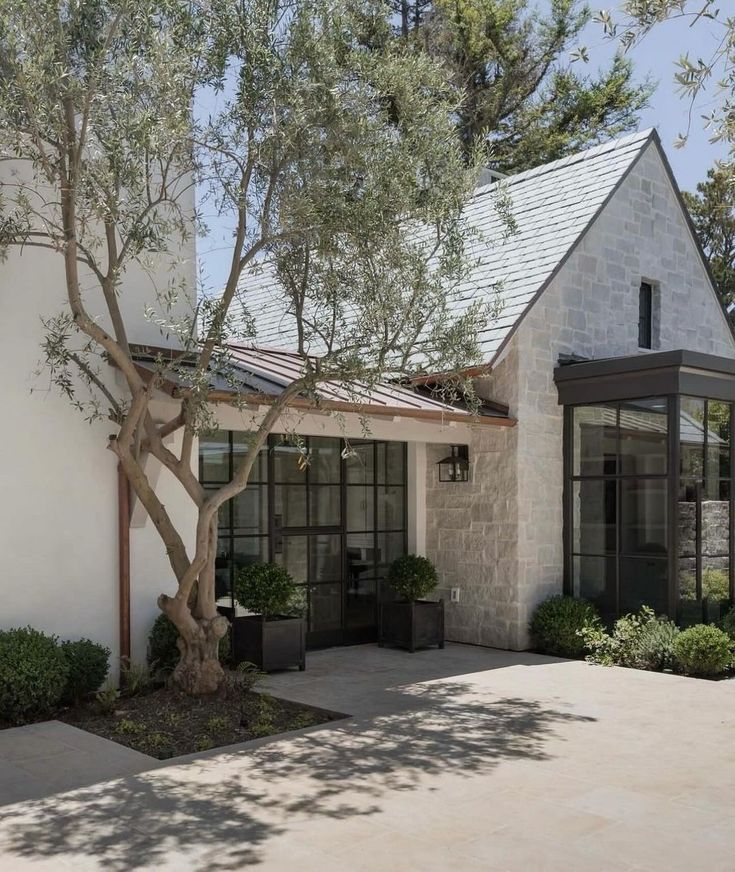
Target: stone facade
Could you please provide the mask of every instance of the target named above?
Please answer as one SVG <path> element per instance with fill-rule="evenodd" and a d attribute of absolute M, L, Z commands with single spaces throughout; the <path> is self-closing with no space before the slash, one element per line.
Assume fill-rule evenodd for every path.
<path fill-rule="evenodd" d="M 563 421 L 552 374 L 561 353 L 599 359 L 647 352 L 638 349 L 638 291 L 642 279 L 654 285 L 653 350 L 689 349 L 730 357 L 735 356 L 733 337 L 709 281 L 655 142 L 650 144 L 546 289 L 521 322 L 490 375 L 478 386 L 482 394 L 510 405 L 510 414 L 519 421 L 514 429 L 478 430 L 471 442 L 472 483 L 464 485 L 439 485 L 435 465 L 442 448 L 432 449 L 427 456 L 427 555 L 437 563 L 444 587 L 460 587 L 460 603 L 447 606 L 447 627 L 449 639 L 512 649 L 528 647 L 528 620 L 537 603 L 562 589 L 563 571 L 562 527 Z"/>

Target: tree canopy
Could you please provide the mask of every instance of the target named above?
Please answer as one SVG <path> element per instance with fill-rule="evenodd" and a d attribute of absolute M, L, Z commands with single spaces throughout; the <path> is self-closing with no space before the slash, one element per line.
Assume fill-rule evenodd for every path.
<path fill-rule="evenodd" d="M 706 180 L 698 184 L 695 193 L 684 193 L 684 197 L 710 265 L 721 299 L 726 306 L 735 301 L 735 188 L 732 169 L 724 166 L 716 166 L 708 171 Z"/>
<path fill-rule="evenodd" d="M 57 280 L 47 290 L 45 356 L 53 381 L 91 421 L 105 417 L 115 428 L 106 441 L 163 541 L 177 585 L 157 601 L 181 634 L 182 658 L 174 677 L 193 694 L 214 690 L 223 678 L 216 651 L 227 622 L 217 614 L 214 586 L 218 510 L 245 487 L 258 452 L 294 397 L 320 405 L 319 386 L 329 380 L 355 386 L 355 403 L 377 382 L 428 370 L 458 373 L 478 362 L 477 330 L 496 312 L 492 303 L 454 302 L 471 263 L 462 208 L 478 176 L 477 154 L 460 143 L 455 122 L 463 95 L 430 56 L 391 39 L 388 7 L 378 0 L 85 0 L 0 0 L 0 254 L 27 257 L 31 251 L 57 259 Z M 241 380 L 229 341 L 257 342 L 250 316 L 233 321 L 231 307 L 243 275 L 267 265 L 279 278 L 271 290 L 297 338 L 299 373 L 279 396 L 254 399 Z M 232 481 L 213 491 L 203 489 L 191 467 L 196 436 L 217 425 L 211 386 L 225 380 L 250 438 L 248 451 Z M 196 303 L 186 262 L 203 209 L 230 221 L 229 275 L 221 294 Z M 157 492 L 148 461 L 151 457 L 170 471 L 198 511 L 194 545 L 190 548 Z M 175 354 L 137 348 L 131 339 L 144 316 L 159 329 L 162 342 L 175 345 Z M 152 285 L 152 305 L 143 313 L 127 302 L 147 275 Z M 203 90 L 219 95 L 207 117 L 192 117 L 192 107 Z M 163 387 L 173 392 L 164 421 L 151 410 Z M 191 192 L 196 184 L 201 195 L 195 210 Z"/>
<path fill-rule="evenodd" d="M 466 93 L 457 115 L 460 133 L 466 152 L 474 148 L 478 137 L 485 137 L 489 162 L 500 171 L 513 172 L 552 160 L 633 129 L 653 90 L 650 82 L 634 83 L 631 61 L 617 55 L 609 66 L 592 74 L 581 74 L 570 53 L 590 17 L 589 9 L 577 0 L 553 0 L 543 13 L 527 0 L 399 0 L 395 4 L 399 34 L 445 66 L 456 86 Z"/>

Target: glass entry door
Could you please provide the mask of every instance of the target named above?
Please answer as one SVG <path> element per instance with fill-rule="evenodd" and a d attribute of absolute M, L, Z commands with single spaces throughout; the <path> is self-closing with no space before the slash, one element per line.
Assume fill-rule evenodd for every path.
<path fill-rule="evenodd" d="M 245 491 L 220 511 L 219 554 L 217 565 L 217 594 L 223 605 L 231 601 L 233 576 L 244 565 L 269 560 L 284 566 L 302 589 L 309 647 L 368 642 L 376 638 L 379 603 L 393 597 L 385 580 L 392 560 L 406 552 L 406 447 L 404 443 L 357 440 L 349 443 L 334 437 L 304 437 L 295 444 L 280 436 L 271 436 Z M 235 472 L 245 444 L 245 434 L 222 431 L 200 443 L 200 476 L 204 485 L 218 486 Z"/>

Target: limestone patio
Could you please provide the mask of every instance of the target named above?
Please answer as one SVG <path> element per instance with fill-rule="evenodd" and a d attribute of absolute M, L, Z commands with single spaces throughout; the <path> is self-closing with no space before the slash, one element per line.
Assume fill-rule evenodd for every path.
<path fill-rule="evenodd" d="M 4 870 L 238 870 L 252 866 L 267 870 L 532 870 L 732 870 L 735 845 L 735 683 L 705 681 L 451 644 L 443 651 L 407 652 L 364 646 L 311 653 L 306 673 L 283 673 L 267 679 L 266 686 L 275 694 L 350 713 L 351 718 L 302 732 L 152 766 L 151 770 L 69 792 L 0 807 L 0 867 Z"/>

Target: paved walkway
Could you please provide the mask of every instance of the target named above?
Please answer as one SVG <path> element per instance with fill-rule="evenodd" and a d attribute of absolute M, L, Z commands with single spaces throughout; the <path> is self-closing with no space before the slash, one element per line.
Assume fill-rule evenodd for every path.
<path fill-rule="evenodd" d="M 444 650 L 413 654 L 368 646 L 311 654 L 305 675 L 294 672 L 269 678 L 268 687 L 282 695 L 353 713 L 355 717 L 301 734 L 218 752 L 65 794 L 0 808 L 0 869 L 5 870 L 237 870 L 248 868 L 329 872 L 448 870 L 495 872 L 630 872 L 634 870 L 732 872 L 735 859 L 735 682 L 710 682 L 453 645 Z"/>
<path fill-rule="evenodd" d="M 38 799 L 56 793 L 90 785 L 119 776 L 139 773 L 151 768 L 151 757 L 59 721 L 49 721 L 0 731 L 0 806 L 29 799 Z"/>

